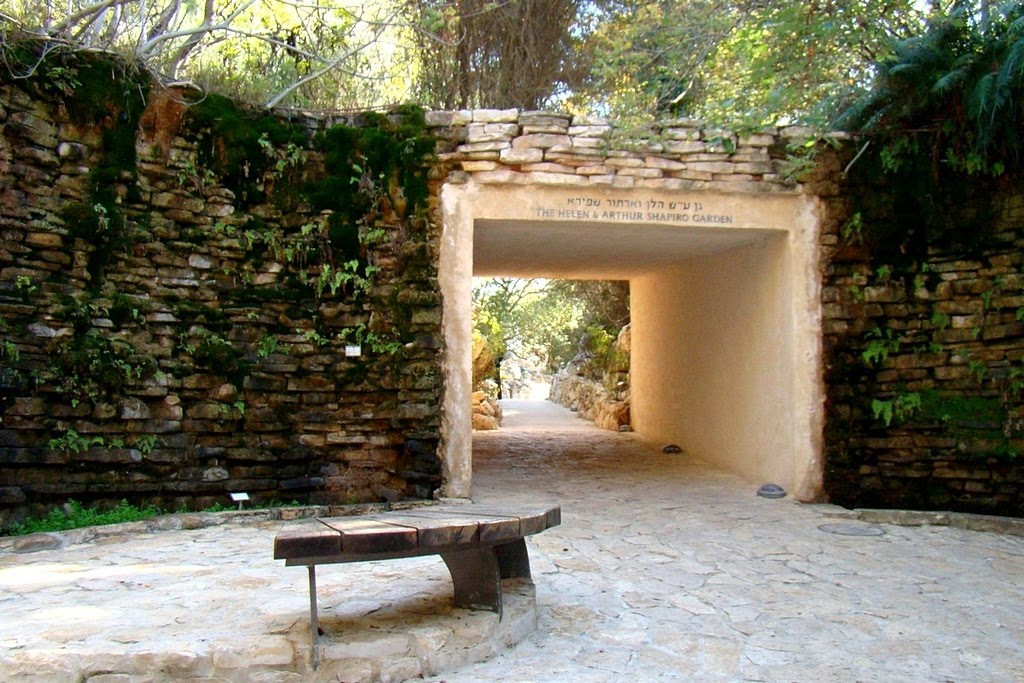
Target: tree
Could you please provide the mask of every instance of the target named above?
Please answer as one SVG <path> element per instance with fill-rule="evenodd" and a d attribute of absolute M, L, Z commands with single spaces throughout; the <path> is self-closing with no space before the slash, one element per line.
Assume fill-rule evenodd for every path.
<path fill-rule="evenodd" d="M 550 104 L 576 80 L 580 56 L 576 34 L 584 2 L 579 0 L 406 0 L 412 17 L 409 24 L 420 29 L 412 33 L 416 47 L 418 73 L 415 86 L 416 98 L 430 106 L 451 109 L 480 107 L 536 109 Z"/>
<path fill-rule="evenodd" d="M 957 1 L 946 8 L 934 7 L 925 31 L 896 45 L 892 56 L 878 63 L 878 78 L 873 88 L 844 112 L 839 125 L 862 134 L 864 143 L 848 170 L 858 182 L 880 184 L 892 200 L 885 204 L 878 201 L 861 208 L 866 240 L 878 256 L 891 262 L 919 258 L 936 246 L 972 246 L 981 243 L 995 197 L 1005 190 L 1014 191 L 1024 173 L 1022 154 L 1024 117 L 1024 8 L 1017 1 L 994 6 L 984 3 Z"/>
<path fill-rule="evenodd" d="M 534 359 L 552 372 L 577 354 L 582 339 L 588 330 L 600 329 L 614 336 L 629 320 L 628 297 L 628 281 L 583 281 L 503 278 L 493 278 L 477 282 L 473 290 L 474 328 L 487 342 L 499 365 L 505 357 L 514 356 L 520 359 Z"/>
<path fill-rule="evenodd" d="M 669 114 L 701 117 L 714 123 L 760 125 L 786 120 L 825 126 L 852 94 L 870 85 L 873 62 L 886 56 L 892 38 L 906 36 L 921 26 L 922 16 L 912 0 L 813 0 L 809 2 L 764 2 L 760 0 L 607 0 L 601 4 L 606 15 L 588 41 L 595 65 L 573 101 L 579 106 L 606 110 L 611 115 L 648 119 Z"/>
<path fill-rule="evenodd" d="M 45 50 L 69 47 L 111 50 L 138 61 L 165 81 L 190 80 L 262 101 L 268 107 L 284 104 L 314 108 L 366 103 L 365 84 L 374 78 L 373 61 L 367 55 L 384 31 L 396 20 L 397 12 L 385 4 L 372 13 L 364 4 L 357 12 L 334 4 L 306 3 L 295 0 L 238 0 L 193 2 L 186 0 L 164 0 L 155 4 L 144 0 L 71 0 L 66 3 L 34 3 L 27 0 L 15 0 L 2 19 L 43 43 Z"/>

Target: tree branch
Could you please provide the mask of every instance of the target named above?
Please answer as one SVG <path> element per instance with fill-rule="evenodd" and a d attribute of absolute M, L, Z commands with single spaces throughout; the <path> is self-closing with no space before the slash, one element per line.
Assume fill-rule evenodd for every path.
<path fill-rule="evenodd" d="M 361 44 L 346 51 L 320 69 L 290 84 L 269 100 L 264 106 L 267 110 L 275 107 L 289 95 L 305 84 L 321 77 L 339 65 L 344 61 L 359 53 L 377 40 L 388 24 L 382 23 L 375 27 L 369 39 Z"/>

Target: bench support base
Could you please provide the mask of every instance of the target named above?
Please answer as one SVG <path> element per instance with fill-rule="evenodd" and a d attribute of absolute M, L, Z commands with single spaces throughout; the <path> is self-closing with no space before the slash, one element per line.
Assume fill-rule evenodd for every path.
<path fill-rule="evenodd" d="M 531 578 L 529 559 L 525 539 L 520 539 L 497 545 L 486 545 L 441 552 L 439 554 L 447 566 L 453 581 L 455 607 L 476 610 L 487 610 L 497 613 L 500 621 L 503 615 L 501 580 L 508 578 Z M 315 564 L 308 564 L 310 610 L 311 666 L 315 671 L 319 665 L 319 631 Z"/>

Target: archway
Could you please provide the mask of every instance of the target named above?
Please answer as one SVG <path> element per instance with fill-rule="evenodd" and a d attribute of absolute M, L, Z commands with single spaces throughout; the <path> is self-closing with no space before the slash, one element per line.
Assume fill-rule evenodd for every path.
<path fill-rule="evenodd" d="M 441 192 L 443 219 L 439 277 L 444 303 L 446 389 L 442 425 L 445 495 L 469 497 L 472 477 L 470 416 L 471 370 L 469 291 L 472 275 L 497 275 L 623 279 L 630 280 L 633 318 L 632 383 L 634 428 L 645 439 L 678 443 L 692 453 L 754 481 L 779 483 L 800 500 L 814 500 L 821 494 L 821 456 L 822 402 L 817 212 L 815 199 L 801 194 L 753 194 L 606 188 L 476 184 L 471 178 L 463 184 L 446 184 Z"/>

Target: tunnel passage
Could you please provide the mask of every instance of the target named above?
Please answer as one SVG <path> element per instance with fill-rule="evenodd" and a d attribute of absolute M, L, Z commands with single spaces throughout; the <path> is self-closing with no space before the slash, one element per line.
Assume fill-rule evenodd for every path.
<path fill-rule="evenodd" d="M 444 221 L 439 274 L 444 303 L 446 356 L 443 422 L 445 495 L 468 497 L 472 479 L 470 412 L 471 374 L 471 277 L 494 276 L 629 280 L 633 337 L 631 357 L 632 424 L 641 437 L 656 442 L 676 442 L 689 452 L 755 482 L 780 484 L 802 501 L 821 496 L 821 444 L 823 392 L 820 363 L 820 275 L 817 265 L 817 220 L 814 200 L 799 194 L 755 195 L 631 189 L 475 185 L 446 185 L 441 192 Z"/>

